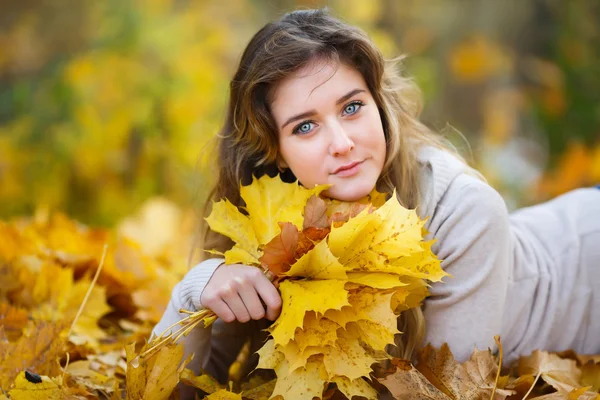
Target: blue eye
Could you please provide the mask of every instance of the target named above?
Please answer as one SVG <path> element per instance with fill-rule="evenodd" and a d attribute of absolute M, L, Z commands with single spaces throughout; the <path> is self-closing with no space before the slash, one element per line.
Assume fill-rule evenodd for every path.
<path fill-rule="evenodd" d="M 345 106 L 344 111 L 345 114 L 351 115 L 356 113 L 364 104 L 362 101 L 355 101 Z"/>
<path fill-rule="evenodd" d="M 292 132 L 294 134 L 304 134 L 309 133 L 312 129 L 313 122 L 311 121 L 305 121 L 295 127 Z"/>

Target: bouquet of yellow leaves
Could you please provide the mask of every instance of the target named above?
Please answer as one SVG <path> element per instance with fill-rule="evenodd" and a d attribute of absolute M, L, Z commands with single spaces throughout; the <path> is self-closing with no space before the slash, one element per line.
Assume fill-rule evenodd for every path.
<path fill-rule="evenodd" d="M 241 196 L 245 204 L 243 212 L 227 200 L 216 202 L 207 221 L 211 229 L 232 239 L 235 245 L 223 254 L 226 264 L 246 264 L 263 268 L 279 286 L 282 299 L 282 313 L 269 329 L 272 337 L 259 352 L 260 358 L 258 368 L 273 369 L 278 377 L 272 397 L 279 395 L 286 399 L 304 399 L 321 398 L 327 383 L 334 383 L 346 397 L 360 396 L 375 400 L 377 393 L 364 378 L 369 378 L 372 364 L 390 357 L 385 350 L 387 345 L 394 345 L 394 336 L 400 333 L 397 328 L 397 317 L 400 312 L 419 305 L 428 294 L 426 280 L 439 281 L 447 274 L 440 268 L 440 262 L 431 251 L 432 241 L 423 241 L 424 223 L 415 212 L 400 205 L 394 192 L 387 202 L 384 195 L 375 191 L 359 202 L 347 203 L 319 197 L 328 185 L 305 188 L 296 183 L 285 183 L 278 178 L 264 176 L 241 188 Z M 178 339 L 202 321 L 206 326 L 214 321 L 214 315 L 206 309 L 187 317 L 178 333 L 170 336 Z"/>

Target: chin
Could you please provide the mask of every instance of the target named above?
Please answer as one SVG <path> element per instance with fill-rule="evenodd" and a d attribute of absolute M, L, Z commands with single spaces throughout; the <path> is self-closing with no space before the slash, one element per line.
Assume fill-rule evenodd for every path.
<path fill-rule="evenodd" d="M 367 196 L 372 191 L 376 184 L 368 185 L 353 185 L 349 182 L 348 187 L 344 187 L 336 188 L 334 185 L 331 189 L 324 192 L 326 196 L 337 200 L 351 202 L 359 200 Z"/>

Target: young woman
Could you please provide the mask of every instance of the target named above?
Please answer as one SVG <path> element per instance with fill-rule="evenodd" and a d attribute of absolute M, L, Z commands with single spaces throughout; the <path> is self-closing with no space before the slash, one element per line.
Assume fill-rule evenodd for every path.
<path fill-rule="evenodd" d="M 426 228 L 437 241 L 433 249 L 453 277 L 431 287 L 431 295 L 421 307 L 403 313 L 398 321 L 401 332 L 397 355 L 410 359 L 416 346 L 430 341 L 435 347 L 447 342 L 458 361 L 467 359 L 475 348 L 494 348 L 494 336 L 500 333 L 507 362 L 536 349 L 556 350 L 573 349 L 584 354 L 600 352 L 600 319 L 592 316 L 600 307 L 600 253 L 600 190 L 593 188 L 576 190 L 547 203 L 508 214 L 503 198 L 441 140 L 417 119 L 420 109 L 419 94 L 410 79 L 399 76 L 393 63 L 385 63 L 379 51 L 361 30 L 337 20 L 322 10 L 295 11 L 261 29 L 248 44 L 231 84 L 228 114 L 220 134 L 217 164 L 219 175 L 209 201 L 226 198 L 236 205 L 241 205 L 239 182 L 250 183 L 252 175 L 280 172 L 308 187 L 325 183 L 333 184 L 324 195 L 349 202 L 365 196 L 374 188 L 391 194 L 395 187 L 400 202 L 427 220 Z M 223 259 L 208 259 L 195 266 L 173 290 L 172 299 L 160 323 L 153 329 L 156 335 L 181 318 L 178 309 L 196 310 L 207 306 L 221 318 L 207 329 L 199 328 L 183 340 L 186 353 L 196 352 L 193 368 L 201 367 L 223 381 L 242 344 L 252 336 L 254 350 L 262 346 L 263 328 L 280 314 L 281 300 L 276 289 L 257 267 L 238 265 L 223 266 Z M 231 242 L 207 229 L 201 248 L 227 250 Z"/>

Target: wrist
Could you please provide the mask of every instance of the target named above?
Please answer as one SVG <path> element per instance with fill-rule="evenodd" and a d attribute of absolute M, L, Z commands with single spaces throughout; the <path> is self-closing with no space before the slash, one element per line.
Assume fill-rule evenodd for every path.
<path fill-rule="evenodd" d="M 180 300 L 182 308 L 191 311 L 196 311 L 202 308 L 201 297 L 203 290 L 217 268 L 225 262 L 223 258 L 204 260 L 189 271 L 181 282 Z"/>

